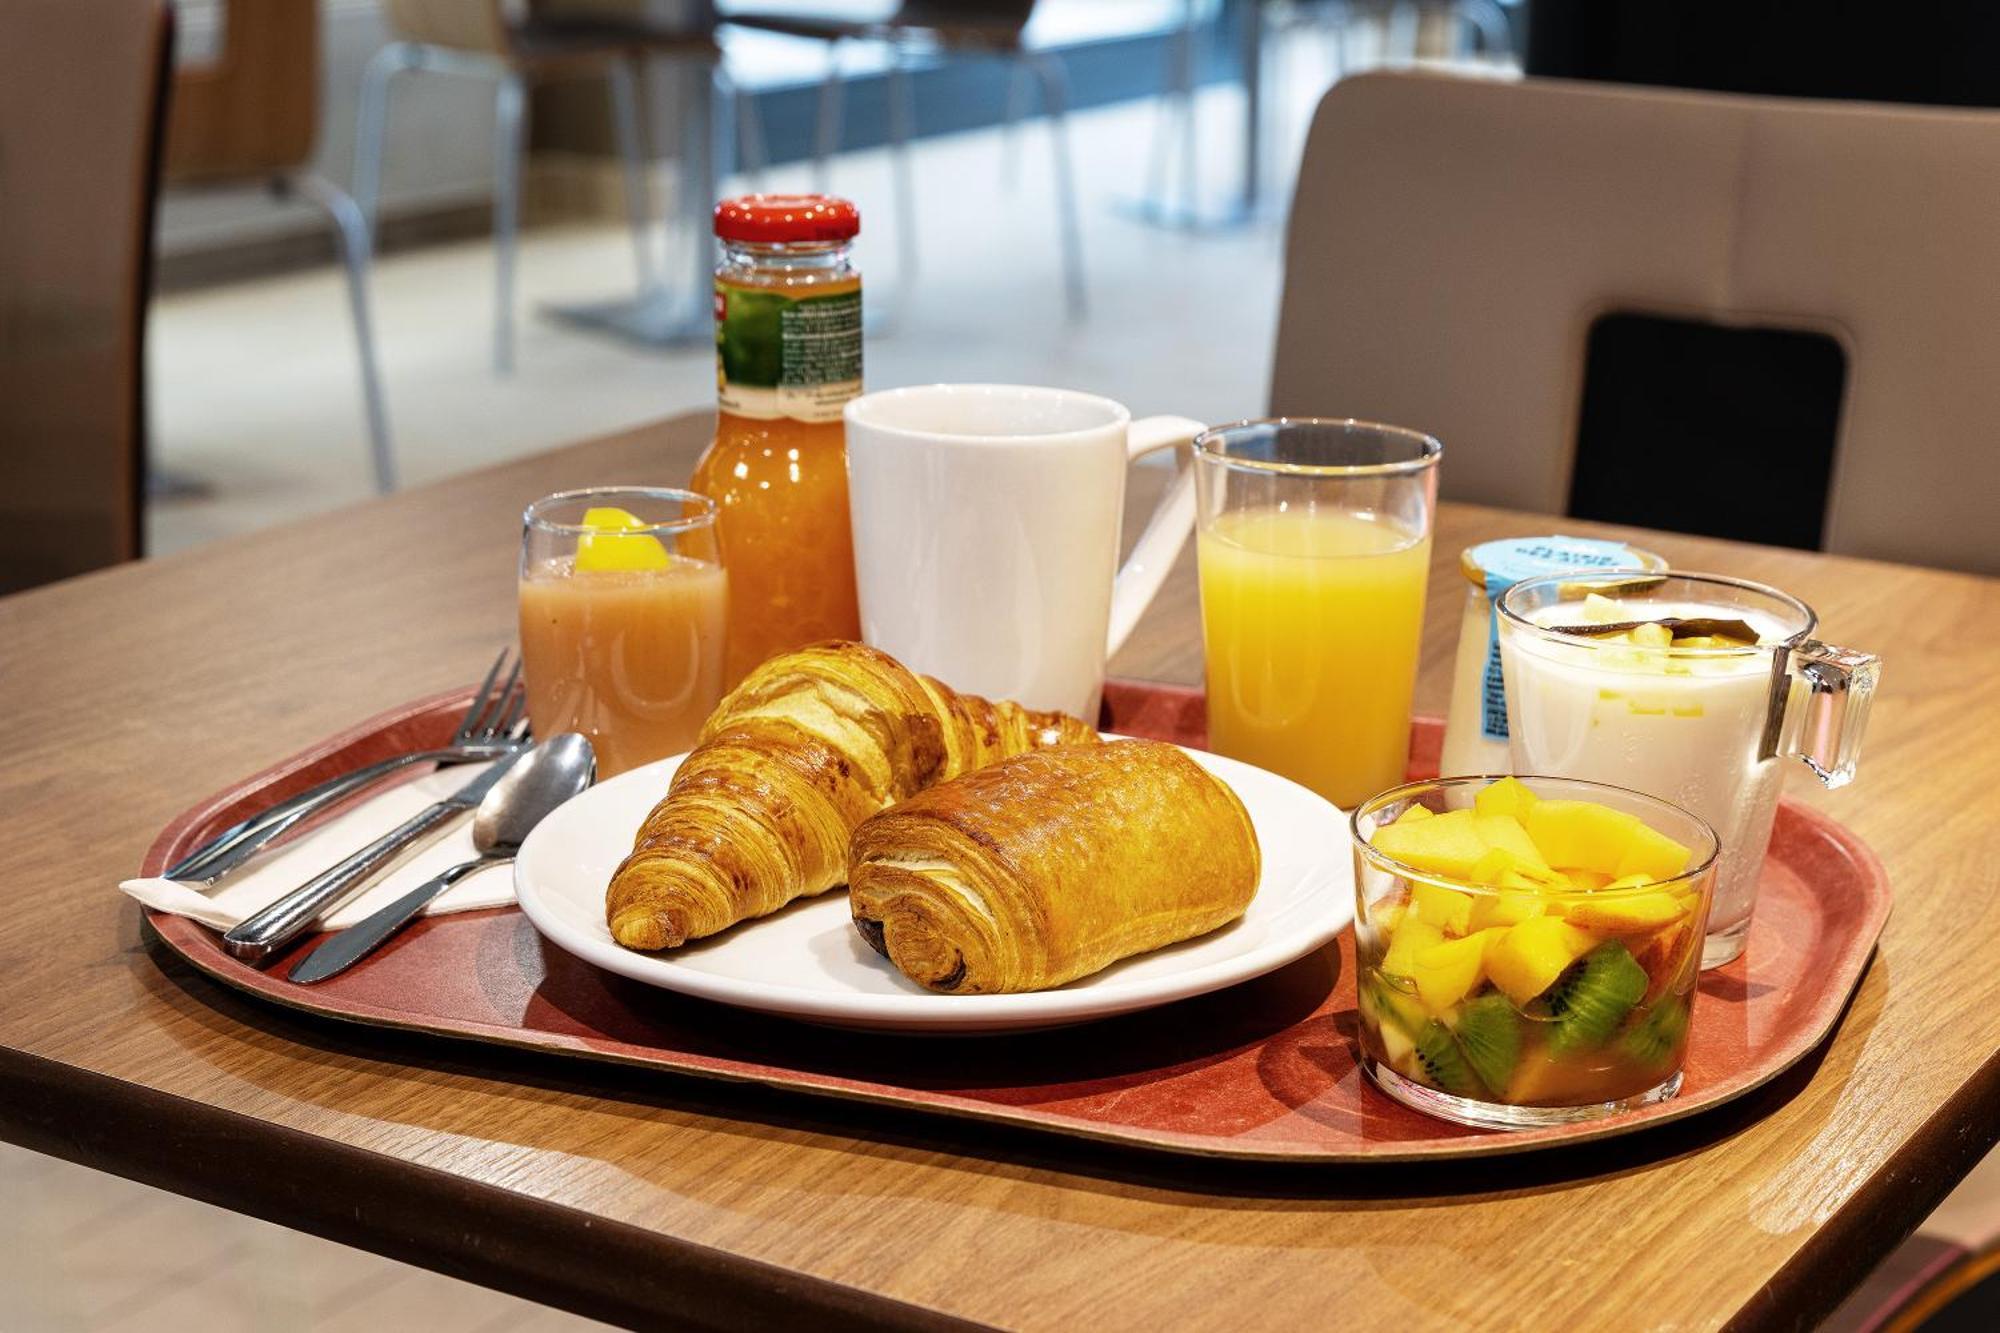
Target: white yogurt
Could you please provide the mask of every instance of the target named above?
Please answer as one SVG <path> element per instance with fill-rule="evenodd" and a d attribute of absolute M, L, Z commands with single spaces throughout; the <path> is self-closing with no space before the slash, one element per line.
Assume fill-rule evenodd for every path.
<path fill-rule="evenodd" d="M 1676 803 L 1710 822 L 1722 848 L 1709 930 L 1711 963 L 1741 951 L 1783 777 L 1776 757 L 1759 757 L 1770 707 L 1774 654 L 1771 646 L 1742 650 L 1652 649 L 1578 638 L 1551 640 L 1503 620 L 1501 634 L 1512 761 L 1516 772 L 1593 780 L 1627 787 Z M 1763 645 L 1774 645 L 1787 634 L 1778 621 L 1741 607 L 1647 601 L 1630 605 L 1632 619 L 1709 618 L 1744 620 L 1757 630 Z M 1560 603 L 1540 608 L 1531 617 L 1539 626 L 1578 623 L 1578 604 Z"/>

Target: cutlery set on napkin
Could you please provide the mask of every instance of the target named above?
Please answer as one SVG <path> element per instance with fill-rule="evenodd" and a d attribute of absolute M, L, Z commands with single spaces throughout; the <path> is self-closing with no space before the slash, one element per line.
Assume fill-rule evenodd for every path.
<path fill-rule="evenodd" d="M 589 739 L 570 732 L 535 745 L 527 738 L 516 667 L 495 690 L 505 653 L 482 684 L 450 747 L 395 757 L 342 776 L 281 802 L 219 833 L 160 876 L 123 881 L 120 889 L 150 908 L 190 918 L 223 932 L 224 947 L 241 960 L 260 965 L 315 928 L 338 932 L 290 969 L 289 980 L 306 983 L 324 980 L 352 965 L 417 917 L 508 905 L 514 901 L 511 876 L 474 873 L 509 861 L 538 819 L 594 780 L 595 760 Z M 366 789 L 425 760 L 450 765 L 386 789 L 281 843 L 278 836 L 354 799 Z M 472 764 L 450 760 L 495 755 Z"/>

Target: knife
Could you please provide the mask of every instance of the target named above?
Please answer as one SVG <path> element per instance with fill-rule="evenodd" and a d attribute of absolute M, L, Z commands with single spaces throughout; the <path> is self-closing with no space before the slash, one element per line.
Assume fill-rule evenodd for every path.
<path fill-rule="evenodd" d="M 222 936 L 224 946 L 232 956 L 259 965 L 313 926 L 322 916 L 349 901 L 405 850 L 431 839 L 459 817 L 475 808 L 502 776 L 529 751 L 524 750 L 497 760 L 457 792 L 440 800 L 249 917 Z"/>
<path fill-rule="evenodd" d="M 454 866 L 318 945 L 288 972 L 288 981 L 310 985 L 337 975 L 369 953 L 421 913 L 428 904 L 462 877 L 495 863 L 482 857 Z"/>

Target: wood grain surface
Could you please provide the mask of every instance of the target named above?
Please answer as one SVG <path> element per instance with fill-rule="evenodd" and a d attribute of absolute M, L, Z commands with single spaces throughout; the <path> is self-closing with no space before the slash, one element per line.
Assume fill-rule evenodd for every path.
<path fill-rule="evenodd" d="M 1054 1148 L 999 1129 L 956 1127 L 624 1070 L 603 1070 L 306 1020 L 233 995 L 147 943 L 136 906 L 114 891 L 162 825 L 196 799 L 371 713 L 473 679 L 513 628 L 513 566 L 520 508 L 559 486 L 682 480 L 710 425 L 696 416 L 522 461 L 237 541 L 0 600 L 0 867 L 0 1136 L 600 1317 L 635 1323 L 925 1326 L 962 1319 L 1013 1327 L 1635 1327 L 1792 1326 L 1826 1311 L 2000 1135 L 2000 886 L 1991 833 L 2000 760 L 2000 580 L 1657 534 L 1642 539 L 1680 566 L 1765 579 L 1815 604 L 1827 638 L 1882 652 L 1888 662 L 1859 782 L 1838 794 L 1790 788 L 1868 838 L 1888 867 L 1898 903 L 1842 1027 L 1824 1050 L 1737 1107 L 1579 1153 L 1426 1169 L 1168 1168 L 1105 1148 Z M 1452 568 L 1460 546 L 1496 535 L 1608 528 L 1450 506 L 1441 517 L 1418 706 L 1443 709 L 1462 586 Z M 1195 682 L 1200 657 L 1191 551 L 1113 668 L 1122 675 Z M 939 1060 L 978 1060 L 977 1042 L 939 1043 Z"/>

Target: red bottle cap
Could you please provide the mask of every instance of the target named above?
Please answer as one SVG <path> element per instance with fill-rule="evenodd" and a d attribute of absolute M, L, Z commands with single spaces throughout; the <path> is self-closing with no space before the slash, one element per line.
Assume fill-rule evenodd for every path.
<path fill-rule="evenodd" d="M 830 196 L 811 194 L 800 195 L 754 194 L 723 200 L 714 209 L 714 234 L 725 241 L 758 243 L 819 242 L 850 240 L 857 235 L 861 226 L 858 210 L 850 201 Z"/>

